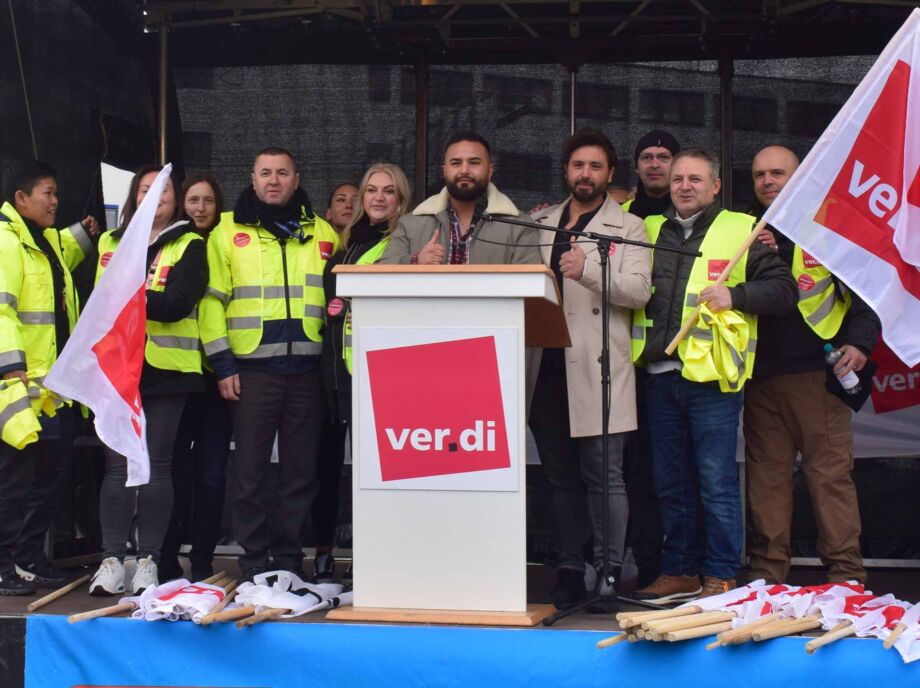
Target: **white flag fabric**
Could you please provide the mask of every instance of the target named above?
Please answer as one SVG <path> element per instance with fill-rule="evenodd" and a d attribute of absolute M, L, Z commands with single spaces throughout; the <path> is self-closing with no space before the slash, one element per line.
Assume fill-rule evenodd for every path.
<path fill-rule="evenodd" d="M 694 600 L 678 606 L 677 609 L 689 607 L 693 606 L 698 607 L 704 612 L 720 610 L 725 611 L 737 611 L 730 608 L 731 605 L 738 604 L 741 600 L 753 599 L 757 592 L 765 588 L 766 584 L 763 579 L 759 579 L 744 586 L 739 587 L 720 594 Z"/>
<path fill-rule="evenodd" d="M 142 600 L 138 610 L 133 613 L 132 618 L 142 618 L 148 621 L 165 620 L 169 621 L 190 620 L 199 624 L 202 618 L 211 612 L 225 597 L 225 590 L 221 587 L 204 583 L 191 583 L 185 579 L 179 579 L 157 587 L 154 595 Z"/>
<path fill-rule="evenodd" d="M 94 411 L 96 432 L 103 443 L 127 459 L 127 487 L 142 485 L 149 481 L 149 458 L 146 439 L 146 423 L 138 387 L 142 370 L 146 340 L 146 259 L 150 234 L 159 201 L 171 172 L 171 165 L 166 165 L 158 175 L 135 213 L 105 271 L 97 284 L 60 356 L 46 377 L 45 386 L 64 397 L 81 402 Z"/>
<path fill-rule="evenodd" d="M 880 315 L 886 344 L 908 365 L 920 364 L 920 337 L 916 337 L 916 324 L 920 319 L 920 127 L 920 9 L 914 10 L 764 215 L 765 220 L 805 249 L 806 259 L 820 262 L 863 298 Z M 814 282 L 801 281 L 800 291 L 814 289 Z"/>
<path fill-rule="evenodd" d="M 255 576 L 252 582 L 245 582 L 238 586 L 234 606 L 255 605 L 259 612 L 268 609 L 286 609 L 291 610 L 281 618 L 290 618 L 308 613 L 352 604 L 353 592 L 343 592 L 343 586 L 339 584 L 308 584 L 290 571 L 277 570 Z"/>

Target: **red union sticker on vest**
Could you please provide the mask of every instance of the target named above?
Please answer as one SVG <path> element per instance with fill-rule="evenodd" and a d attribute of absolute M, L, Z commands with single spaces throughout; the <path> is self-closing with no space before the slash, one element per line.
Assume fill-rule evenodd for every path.
<path fill-rule="evenodd" d="M 709 281 L 716 281 L 730 261 L 728 260 L 709 259 L 708 264 L 708 277 Z"/>
<path fill-rule="evenodd" d="M 798 277 L 797 283 L 800 290 L 805 292 L 810 291 L 815 287 L 815 280 L 811 276 L 806 274 L 803 274 Z"/>
<path fill-rule="evenodd" d="M 113 252 L 109 251 L 103 254 L 100 258 L 100 263 L 102 267 L 106 267 L 110 261 L 113 255 Z"/>
<path fill-rule="evenodd" d="M 158 278 L 158 286 L 166 286 L 168 276 L 171 270 L 171 266 L 163 266 L 160 271 L 160 274 Z"/>
<path fill-rule="evenodd" d="M 368 350 L 366 360 L 369 403 L 361 408 L 373 412 L 373 425 L 361 438 L 375 445 L 379 463 L 379 479 L 366 486 L 362 471 L 362 487 L 432 489 L 516 489 L 516 480 L 509 482 L 513 461 L 503 392 L 503 379 L 508 373 L 499 369 L 499 345 L 494 335 Z M 470 330 L 456 330 L 456 335 L 469 334 Z"/>
<path fill-rule="evenodd" d="M 320 241 L 318 244 L 321 257 L 323 260 L 327 260 L 331 258 L 334 246 L 333 242 L 324 241 Z"/>
<path fill-rule="evenodd" d="M 239 232 L 233 236 L 233 243 L 238 247 L 243 247 L 247 246 L 251 242 L 251 238 L 249 234 L 243 232 Z"/>

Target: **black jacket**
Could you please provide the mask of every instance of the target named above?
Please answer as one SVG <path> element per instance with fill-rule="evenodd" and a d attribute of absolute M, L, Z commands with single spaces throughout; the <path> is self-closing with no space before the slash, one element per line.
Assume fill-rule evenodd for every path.
<path fill-rule="evenodd" d="M 686 287 L 695 258 L 691 256 L 656 249 L 652 272 L 652 295 L 646 307 L 646 315 L 653 323 L 648 332 L 644 355 L 646 361 L 653 362 L 677 358 L 677 351 L 669 358 L 665 353 L 665 348 L 681 328 Z M 797 301 L 797 289 L 788 266 L 771 250 L 756 241 L 748 253 L 745 282 L 729 288 L 734 310 L 755 315 L 779 314 L 793 310 Z M 673 206 L 665 212 L 665 219 L 656 242 L 656 248 L 671 247 L 698 251 L 710 227 L 722 209 L 717 201 L 704 211 L 696 221 L 688 238 L 684 239 L 683 230 L 674 219 L 675 213 Z M 761 348 L 758 342 L 758 357 Z"/>
<path fill-rule="evenodd" d="M 330 423 L 351 424 L 351 379 L 342 356 L 345 318 L 349 310 L 347 302 L 339 314 L 331 315 L 328 307 L 336 296 L 336 277 L 332 272 L 333 268 L 343 264 L 347 265 L 354 264 L 368 251 L 378 244 L 385 235 L 389 225 L 385 222 L 375 225 L 369 225 L 365 216 L 352 229 L 352 235 L 347 249 L 337 253 L 328 260 L 324 270 L 323 282 L 327 306 L 323 336 L 323 345 L 321 366 L 328 405 L 328 418 Z"/>
<path fill-rule="evenodd" d="M 758 323 L 758 349 L 755 361 L 754 379 L 762 379 L 772 376 L 821 370 L 825 367 L 823 347 L 825 343 L 806 323 L 800 312 L 796 308 L 787 313 L 762 317 Z M 838 333 L 831 342 L 837 347 L 847 344 L 858 347 L 867 356 L 871 355 L 881 331 L 881 324 L 873 310 L 854 293 L 850 292 L 851 304 Z M 775 234 L 779 258 L 791 268 L 795 244 L 772 226 L 768 228 Z M 759 217 L 766 211 L 764 207 L 757 205 L 748 212 Z M 835 277 L 836 288 L 842 292 L 849 289 Z"/>

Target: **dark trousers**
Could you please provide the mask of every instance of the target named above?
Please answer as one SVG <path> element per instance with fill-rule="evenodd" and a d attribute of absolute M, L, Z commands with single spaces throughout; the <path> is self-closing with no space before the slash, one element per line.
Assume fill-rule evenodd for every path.
<path fill-rule="evenodd" d="M 825 372 L 821 370 L 748 381 L 745 392 L 744 430 L 746 449 L 748 495 L 750 501 L 753 531 L 749 549 L 752 578 L 764 578 L 771 582 L 785 582 L 789 572 L 791 549 L 790 545 L 793 510 L 793 473 L 797 451 L 802 453 L 801 467 L 810 494 L 817 528 L 817 550 L 828 571 L 829 581 L 866 580 L 859 542 L 861 525 L 857 493 L 852 477 L 853 463 L 852 412 L 841 400 L 825 391 Z"/>
<path fill-rule="evenodd" d="M 233 403 L 235 451 L 231 467 L 231 499 L 234 536 L 245 552 L 238 560 L 243 571 L 253 567 L 269 567 L 273 556 L 275 566 L 298 571 L 302 564 L 301 531 L 316 491 L 316 469 L 320 435 L 324 422 L 324 397 L 319 374 L 315 372 L 286 375 L 255 371 L 240 371 L 240 401 Z M 278 503 L 275 515 L 276 532 L 273 540 L 269 519 L 270 512 L 266 497 L 266 483 L 270 467 L 272 449 L 276 431 L 278 435 L 279 463 Z"/>
<path fill-rule="evenodd" d="M 537 380 L 529 417 L 529 426 L 534 436 L 544 473 L 551 487 L 551 504 L 554 533 L 554 545 L 557 551 L 558 568 L 584 570 L 584 546 L 592 535 L 594 565 L 599 568 L 603 563 L 603 543 L 604 529 L 603 514 L 604 478 L 600 436 L 574 438 L 570 436 L 568 397 L 563 358 L 556 353 L 546 349 Z M 622 472 L 624 432 L 609 435 L 608 495 L 608 544 L 609 564 L 614 568 L 622 565 L 628 506 Z"/>
<path fill-rule="evenodd" d="M 41 432 L 39 441 L 26 446 L 23 450 L 18 450 L 0 441 L 0 572 L 11 571 L 16 563 L 27 564 L 44 558 L 45 535 L 55 516 L 62 477 L 71 458 L 74 421 L 72 409 L 64 408 L 58 414 L 56 423 L 58 431 L 56 439 L 41 439 L 47 433 Z"/>
<path fill-rule="evenodd" d="M 229 403 L 220 396 L 213 379 L 206 379 L 207 391 L 188 396 L 175 442 L 172 466 L 172 477 L 174 492 L 174 506 L 162 553 L 163 559 L 175 559 L 183 542 L 190 543 L 192 548 L 189 556 L 193 569 L 206 570 L 211 564 L 215 548 L 220 538 L 226 487 L 226 465 L 232 437 L 232 420 Z"/>
<path fill-rule="evenodd" d="M 348 426 L 342 423 L 325 424 L 322 429 L 317 470 L 318 490 L 311 511 L 315 545 L 319 547 L 332 547 L 335 543 L 335 530 L 337 523 L 340 499 L 340 480 L 345 454 L 345 442 Z"/>
<path fill-rule="evenodd" d="M 654 486 L 650 431 L 645 403 L 648 374 L 641 369 L 637 371 L 636 389 L 637 397 L 638 429 L 627 437 L 624 458 L 624 475 L 629 506 L 629 517 L 627 542 L 632 550 L 638 570 L 638 583 L 641 588 L 654 581 L 660 573 L 662 548 L 664 536 L 658 499 Z"/>
<path fill-rule="evenodd" d="M 130 532 L 133 513 L 137 513 L 138 557 L 153 556 L 155 561 L 159 561 L 160 551 L 172 511 L 173 495 L 171 468 L 175 437 L 187 394 L 154 395 L 142 400 L 146 421 L 146 434 L 150 464 L 150 481 L 139 487 L 126 487 L 127 465 L 126 458 L 106 447 L 105 454 L 105 467 L 100 496 L 100 515 L 104 553 L 105 557 L 115 557 L 123 561 Z"/>

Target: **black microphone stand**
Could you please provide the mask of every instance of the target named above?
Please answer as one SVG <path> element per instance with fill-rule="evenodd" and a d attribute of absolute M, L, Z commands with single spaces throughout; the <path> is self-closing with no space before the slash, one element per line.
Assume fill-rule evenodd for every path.
<path fill-rule="evenodd" d="M 602 579 L 610 589 L 614 589 L 615 581 L 610 570 L 609 555 L 609 483 L 607 477 L 609 473 L 609 421 L 611 412 L 610 395 L 610 361 L 609 328 L 610 305 L 608 296 L 609 264 L 610 244 L 626 244 L 698 257 L 703 255 L 699 252 L 669 247 L 658 247 L 652 243 L 592 232 L 580 232 L 548 226 L 507 216 L 499 216 L 483 213 L 482 220 L 507 223 L 535 229 L 546 230 L 596 243 L 601 269 L 601 302 L 602 334 L 600 363 L 601 371 L 602 418 L 601 431 L 603 499 L 602 513 L 603 527 L 603 543 Z M 543 626 L 550 626 L 564 618 L 604 600 L 600 592 L 602 585 L 596 585 L 594 593 L 581 603 L 559 611 L 543 620 Z M 559 285 L 561 295 L 563 285 Z"/>

